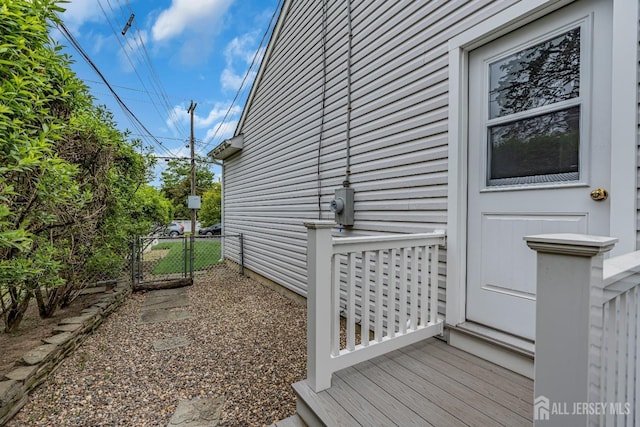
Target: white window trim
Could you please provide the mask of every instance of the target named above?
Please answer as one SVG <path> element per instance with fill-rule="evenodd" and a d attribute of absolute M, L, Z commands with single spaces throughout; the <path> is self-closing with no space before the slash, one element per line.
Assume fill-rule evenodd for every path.
<path fill-rule="evenodd" d="M 510 7 L 464 32 L 449 41 L 449 117 L 448 140 L 449 157 L 448 182 L 447 269 L 446 300 L 446 324 L 457 325 L 465 321 L 466 287 L 467 207 L 467 123 L 468 52 L 482 45 L 541 17 L 571 2 L 571 0 L 526 0 Z M 637 121 L 638 105 L 637 93 L 638 83 L 638 2 L 623 0 L 613 0 L 612 69 L 612 94 L 611 145 L 611 170 L 617 172 L 611 174 L 611 211 L 610 226 L 611 234 L 620 239 L 613 255 L 634 251 L 636 247 L 637 139 L 638 125 Z M 630 141 L 624 145 L 614 141 Z"/>

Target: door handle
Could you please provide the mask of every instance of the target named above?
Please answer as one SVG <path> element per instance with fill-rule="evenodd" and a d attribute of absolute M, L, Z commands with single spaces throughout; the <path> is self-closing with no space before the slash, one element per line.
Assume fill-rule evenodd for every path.
<path fill-rule="evenodd" d="M 593 201 L 603 201 L 607 199 L 608 197 L 608 191 L 602 188 L 599 188 L 592 191 L 591 191 L 590 195 Z"/>

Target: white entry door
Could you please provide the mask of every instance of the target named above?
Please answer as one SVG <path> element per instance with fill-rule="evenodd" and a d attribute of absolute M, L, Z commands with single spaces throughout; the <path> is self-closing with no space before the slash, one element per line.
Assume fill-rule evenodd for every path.
<path fill-rule="evenodd" d="M 593 200 L 591 192 L 599 188 L 608 190 L 610 181 L 610 101 L 611 6 L 608 1 L 579 1 L 471 52 L 469 59 L 469 92 L 467 284 L 466 313 L 467 320 L 531 340 L 535 339 L 535 253 L 526 246 L 523 235 L 565 232 L 609 235 L 609 200 Z"/>

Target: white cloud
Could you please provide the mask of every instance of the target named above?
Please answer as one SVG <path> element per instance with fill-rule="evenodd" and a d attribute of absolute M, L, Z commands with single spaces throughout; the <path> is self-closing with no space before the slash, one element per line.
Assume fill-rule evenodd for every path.
<path fill-rule="evenodd" d="M 207 131 L 204 141 L 210 141 L 215 135 L 215 141 L 212 141 L 214 145 L 218 142 L 233 136 L 235 130 L 238 123 L 237 119 L 232 121 L 228 121 L 224 123 L 219 122 L 214 126 Z"/>
<path fill-rule="evenodd" d="M 243 80 L 243 76 L 236 74 L 232 68 L 227 67 L 223 71 L 221 75 L 220 80 L 223 89 L 235 90 L 239 89 L 241 85 Z M 252 76 L 247 77 L 252 79 Z"/>
<path fill-rule="evenodd" d="M 202 128 L 207 127 L 214 123 L 217 120 L 224 118 L 228 111 L 228 107 L 216 104 L 212 110 L 209 113 L 206 118 L 203 118 L 196 116 L 194 120 L 196 126 Z M 226 118 L 232 117 L 240 113 L 241 109 L 237 106 L 233 106 L 229 112 Z"/>
<path fill-rule="evenodd" d="M 226 66 L 221 75 L 220 79 L 223 89 L 232 90 L 237 90 L 241 87 L 246 71 L 256 55 L 256 50 L 254 47 L 257 42 L 256 37 L 256 33 L 249 33 L 235 38 L 229 42 L 224 51 Z M 255 64 L 259 64 L 264 54 L 264 48 L 261 48 L 257 53 Z M 255 68 L 247 77 L 245 84 L 252 82 L 256 74 Z"/>
<path fill-rule="evenodd" d="M 152 36 L 155 41 L 161 41 L 168 40 L 180 35 L 184 32 L 192 32 L 209 34 L 216 29 L 217 25 L 222 17 L 227 11 L 233 0 L 172 0 L 171 6 L 160 13 L 152 29 Z"/>
<path fill-rule="evenodd" d="M 99 5 L 94 0 L 74 0 L 60 5 L 66 9 L 62 16 L 66 26 L 76 34 L 82 25 L 88 22 L 95 22 L 99 20 L 102 15 Z"/>
<path fill-rule="evenodd" d="M 198 107 L 194 116 L 194 127 L 200 129 L 209 127 L 217 121 L 221 121 L 227 113 L 228 105 L 216 103 L 206 116 L 198 115 Z M 187 112 L 187 108 L 182 105 L 176 105 L 172 110 L 166 123 L 172 129 L 178 122 L 186 125 L 190 125 L 190 116 Z M 241 108 L 237 106 L 232 107 L 227 116 L 227 120 L 241 113 Z"/>
<path fill-rule="evenodd" d="M 169 113 L 169 117 L 166 121 L 166 125 L 171 129 L 175 129 L 176 124 L 183 123 L 188 124 L 190 119 L 187 114 L 187 110 L 184 106 L 180 105 L 176 105 Z"/>

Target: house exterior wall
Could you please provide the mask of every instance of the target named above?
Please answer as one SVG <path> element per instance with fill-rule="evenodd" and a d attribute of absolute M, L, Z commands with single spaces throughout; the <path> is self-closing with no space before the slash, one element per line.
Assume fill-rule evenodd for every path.
<path fill-rule="evenodd" d="M 324 26 L 322 1 L 290 1 L 269 55 L 263 66 L 262 75 L 237 133 L 244 133 L 244 150 L 225 161 L 225 233 L 244 233 L 246 267 L 302 295 L 306 295 L 306 221 L 334 217 L 328 207 L 334 191 L 342 185 L 346 168 L 348 13 L 346 2 L 328 0 Z M 355 190 L 355 227 L 342 231 L 341 235 L 422 232 L 446 228 L 448 152 L 447 148 L 448 86 L 447 43 L 449 39 L 517 2 L 513 1 L 490 1 L 374 2 L 352 0 L 352 11 L 350 151 L 351 155 L 351 185 Z M 237 259 L 238 246 L 230 240 L 225 249 L 230 258 Z M 640 248 L 640 213 L 637 209 L 637 244 Z M 637 204 L 640 208 L 640 174 L 639 170 Z M 445 268 L 441 265 L 443 284 Z"/>
<path fill-rule="evenodd" d="M 346 165 L 348 60 L 348 11 L 346 2 L 328 1 L 324 26 L 322 2 L 305 0 L 291 2 L 262 71 L 262 75 L 238 132 L 244 134 L 244 150 L 225 161 L 225 233 L 244 233 L 245 266 L 250 269 L 302 295 L 306 295 L 306 234 L 304 221 L 333 218 L 328 206 L 334 191 L 343 183 Z M 517 2 L 491 1 L 374 2 L 352 1 L 351 100 L 350 140 L 351 144 L 351 185 L 355 190 L 355 226 L 350 230 L 342 230 L 341 235 L 423 232 L 446 228 L 447 191 L 448 39 Z M 230 243 L 225 249 L 232 255 L 238 249 Z"/>
<path fill-rule="evenodd" d="M 640 104 L 636 115 L 638 118 L 638 131 L 637 142 L 638 146 L 636 164 L 638 166 L 637 175 L 637 189 L 638 187 L 636 202 L 636 231 L 636 250 L 640 250 Z M 640 103 L 640 84 L 637 89 L 638 93 L 638 99 Z M 639 22 L 638 31 L 638 40 L 640 40 L 640 24 Z M 638 58 L 640 58 L 640 43 L 638 46 Z M 638 68 L 638 72 L 640 76 L 640 63 Z M 640 22 L 640 17 L 638 17 L 638 18 Z"/>

